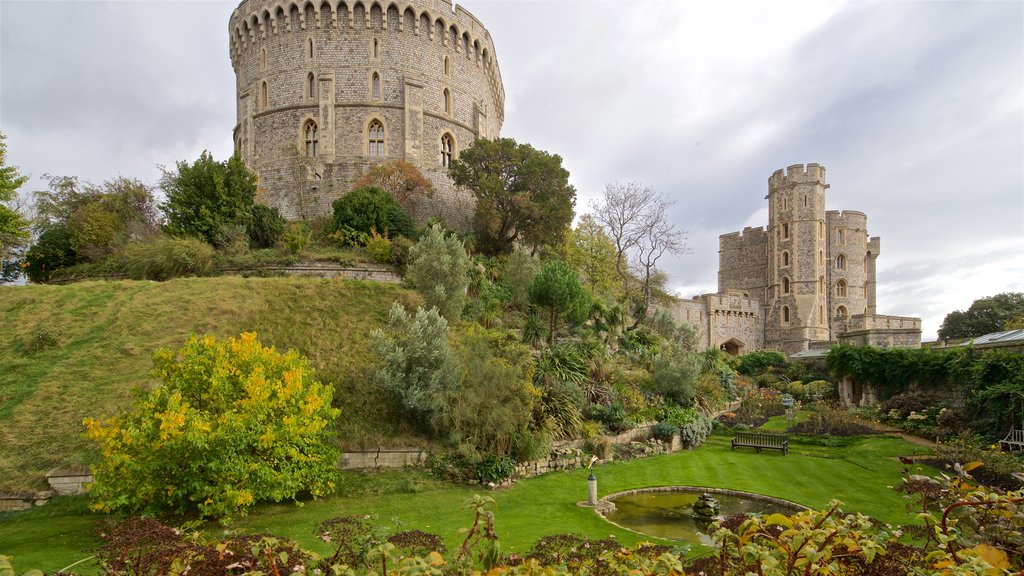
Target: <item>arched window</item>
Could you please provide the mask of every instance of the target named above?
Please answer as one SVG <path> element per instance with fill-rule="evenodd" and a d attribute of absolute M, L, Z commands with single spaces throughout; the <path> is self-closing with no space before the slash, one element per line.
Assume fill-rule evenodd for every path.
<path fill-rule="evenodd" d="M 836 270 L 846 270 L 846 260 L 845 255 L 840 254 L 836 258 Z"/>
<path fill-rule="evenodd" d="M 304 130 L 305 152 L 307 157 L 316 157 L 318 154 L 318 128 L 316 122 L 310 119 L 304 124 Z"/>
<path fill-rule="evenodd" d="M 368 131 L 368 152 L 370 157 L 377 157 L 381 158 L 385 156 L 384 149 L 384 128 L 382 124 L 379 120 L 374 120 L 369 124 Z"/>
<path fill-rule="evenodd" d="M 314 74 L 311 71 L 307 76 L 307 97 L 312 99 L 316 97 L 316 83 Z"/>
<path fill-rule="evenodd" d="M 453 137 L 447 133 L 442 136 L 440 141 L 441 149 L 441 163 L 443 167 L 449 167 L 452 159 L 453 147 Z"/>
<path fill-rule="evenodd" d="M 784 323 L 789 323 L 790 321 L 790 310 L 788 306 L 783 306 L 782 311 L 782 319 Z"/>
<path fill-rule="evenodd" d="M 267 82 L 263 81 L 261 85 L 260 98 L 260 109 L 265 110 L 268 105 L 268 89 Z"/>
<path fill-rule="evenodd" d="M 783 251 L 782 256 L 782 266 L 786 267 L 790 265 L 790 257 L 788 251 Z"/>
<path fill-rule="evenodd" d="M 446 88 L 443 92 L 443 110 L 445 114 L 451 114 L 451 98 L 449 90 Z"/>
<path fill-rule="evenodd" d="M 837 229 L 837 231 L 836 240 L 838 244 L 845 244 L 846 235 L 845 234 L 845 229 L 839 228 L 841 229 Z"/>
<path fill-rule="evenodd" d="M 785 239 L 789 239 L 790 235 L 789 224 L 785 222 L 782 226 L 782 238 Z"/>
<path fill-rule="evenodd" d="M 372 86 L 372 99 L 380 99 L 380 77 L 378 73 L 374 72 L 372 76 L 371 84 Z"/>
<path fill-rule="evenodd" d="M 845 317 L 848 315 L 847 308 L 844 306 L 839 306 L 836 310 L 836 316 L 841 317 Z"/>
<path fill-rule="evenodd" d="M 789 294 L 791 290 L 790 281 L 788 277 L 784 277 L 782 281 L 782 286 L 784 295 L 785 294 Z"/>
<path fill-rule="evenodd" d="M 848 287 L 846 281 L 841 279 L 837 282 L 836 287 L 836 297 L 847 297 Z"/>

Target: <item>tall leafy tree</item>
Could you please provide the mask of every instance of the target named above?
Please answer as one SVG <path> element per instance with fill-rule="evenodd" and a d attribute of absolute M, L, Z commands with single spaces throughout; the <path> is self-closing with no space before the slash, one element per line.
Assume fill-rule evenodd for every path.
<path fill-rule="evenodd" d="M 478 139 L 455 160 L 450 164 L 449 173 L 455 184 L 469 188 L 477 199 L 475 223 L 483 249 L 499 253 L 510 253 L 517 241 L 535 250 L 544 246 L 554 246 L 560 243 L 573 218 L 576 193 L 574 187 L 568 184 L 568 171 L 562 168 L 562 157 L 538 150 L 527 144 L 518 144 L 511 138 L 501 138 L 496 140 Z"/>
<path fill-rule="evenodd" d="M 28 237 L 28 221 L 11 206 L 17 197 L 17 190 L 28 180 L 27 176 L 21 175 L 16 167 L 6 165 L 6 136 L 0 132 L 0 259 L 4 259 L 8 256 L 11 249 L 25 241 Z"/>
<path fill-rule="evenodd" d="M 564 319 L 576 324 L 583 323 L 589 311 L 591 299 L 587 291 L 580 284 L 576 270 L 563 261 L 549 261 L 534 279 L 529 288 L 529 295 L 531 303 L 545 310 L 549 319 L 548 344 L 552 344 L 560 322 Z"/>
<path fill-rule="evenodd" d="M 1024 316 L 1024 293 L 1016 292 L 1007 292 L 975 300 L 966 311 L 953 311 L 946 316 L 939 330 L 938 335 L 940 339 L 972 338 L 989 333 L 1003 331 L 1008 326 L 1012 326 L 1014 321 Z"/>
<path fill-rule="evenodd" d="M 566 235 L 566 261 L 582 273 L 584 284 L 594 296 L 616 296 L 621 284 L 618 280 L 616 268 L 616 247 L 599 223 L 589 214 L 584 214 L 576 227 Z"/>
<path fill-rule="evenodd" d="M 246 168 L 240 156 L 236 154 L 226 161 L 216 162 L 208 151 L 204 151 L 195 162 L 180 161 L 176 165 L 176 170 L 165 172 L 160 184 L 168 199 L 161 207 L 165 216 L 165 224 L 168 231 L 173 234 L 198 237 L 216 246 L 222 227 L 235 225 L 244 226 L 248 223 L 256 192 L 256 175 Z"/>

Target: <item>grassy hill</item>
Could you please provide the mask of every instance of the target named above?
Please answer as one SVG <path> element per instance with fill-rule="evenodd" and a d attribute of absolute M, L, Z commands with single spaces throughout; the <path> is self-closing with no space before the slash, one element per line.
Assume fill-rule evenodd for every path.
<path fill-rule="evenodd" d="M 365 385 L 365 371 L 372 361 L 369 336 L 373 329 L 385 325 L 392 301 L 414 306 L 420 300 L 414 292 L 390 285 L 355 281 L 291 278 L 248 278 L 223 277 L 179 279 L 162 283 L 144 281 L 90 282 L 61 286 L 0 287 L 0 477 L 0 491 L 46 488 L 44 477 L 49 468 L 87 465 L 96 455 L 82 437 L 82 418 L 110 415 L 131 402 L 133 388 L 150 386 L 151 354 L 160 347 L 178 348 L 189 335 L 207 333 L 225 337 L 256 330 L 262 342 L 282 349 L 295 348 L 310 359 L 321 380 L 336 385 L 336 404 L 343 409 L 339 430 L 343 443 L 354 445 L 389 438 L 399 443 L 401 433 L 378 394 Z"/>

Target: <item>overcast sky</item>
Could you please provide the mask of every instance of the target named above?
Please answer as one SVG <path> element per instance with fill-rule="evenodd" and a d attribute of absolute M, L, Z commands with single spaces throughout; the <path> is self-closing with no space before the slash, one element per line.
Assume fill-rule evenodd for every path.
<path fill-rule="evenodd" d="M 461 3 L 490 29 L 506 92 L 504 135 L 560 155 L 578 191 L 577 214 L 600 195 L 606 182 L 635 180 L 674 197 L 674 221 L 687 232 L 692 253 L 667 263 L 671 288 L 684 298 L 717 290 L 718 235 L 767 222 L 767 179 L 774 170 L 793 164 L 817 162 L 829 169 L 828 208 L 867 212 L 870 234 L 883 238 L 878 267 L 878 313 L 922 317 L 925 340 L 932 339 L 946 312 L 967 307 L 977 298 L 1006 291 L 1024 291 L 1024 2 L 811 2 L 552 1 L 468 0 Z M 234 78 L 228 55 L 228 19 L 237 2 L 113 2 L 0 0 L 0 128 L 8 137 L 8 161 L 33 177 L 29 188 L 42 188 L 42 174 L 75 175 L 97 183 L 122 174 L 156 184 L 160 166 L 195 157 L 205 148 L 224 159 L 232 152 L 231 132 L 235 123 Z"/>

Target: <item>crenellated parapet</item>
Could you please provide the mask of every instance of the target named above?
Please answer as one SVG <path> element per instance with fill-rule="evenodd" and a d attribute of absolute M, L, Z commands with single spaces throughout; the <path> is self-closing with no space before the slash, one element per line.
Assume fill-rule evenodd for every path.
<path fill-rule="evenodd" d="M 769 178 L 769 186 L 770 190 L 785 188 L 799 184 L 821 184 L 827 186 L 826 169 L 818 163 L 810 163 L 806 165 L 800 164 L 791 165 L 784 170 L 780 169 L 775 171 Z"/>
<path fill-rule="evenodd" d="M 377 0 L 324 0 L 317 2 L 310 0 L 245 0 L 233 12 L 229 25 L 231 61 L 237 72 L 246 51 L 257 49 L 266 42 L 282 35 L 297 34 L 304 36 L 310 31 L 319 30 L 349 31 L 354 33 L 359 30 L 396 30 L 422 43 L 438 43 L 470 61 L 486 75 L 493 94 L 495 114 L 502 120 L 504 112 L 504 91 L 493 42 L 489 33 L 476 17 L 460 6 L 453 8 L 450 0 L 432 0 L 412 2 L 381 2 Z"/>
<path fill-rule="evenodd" d="M 418 223 L 438 216 L 457 228 L 466 228 L 475 203 L 471 192 L 456 187 L 447 174 L 448 165 L 478 138 L 498 138 L 504 116 L 504 92 L 491 35 L 477 18 L 449 0 L 245 0 L 236 8 L 229 23 L 230 55 L 236 78 L 238 120 L 233 131 L 236 149 L 259 178 L 258 201 L 278 209 L 287 219 L 306 219 L 330 213 L 332 201 L 344 194 L 375 164 L 400 160 L 414 164 L 433 186 L 434 196 L 411 199 L 403 206 Z"/>

